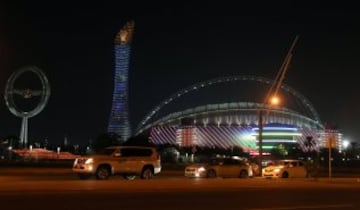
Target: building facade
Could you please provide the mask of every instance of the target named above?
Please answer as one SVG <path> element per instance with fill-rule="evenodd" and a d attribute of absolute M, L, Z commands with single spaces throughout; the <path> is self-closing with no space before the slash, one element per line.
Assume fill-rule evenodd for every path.
<path fill-rule="evenodd" d="M 336 149 L 340 152 L 342 152 L 343 148 L 343 142 L 342 133 L 335 129 L 325 129 L 324 131 L 319 133 L 320 141 L 320 147 L 323 148 L 328 148 L 330 147 Z"/>

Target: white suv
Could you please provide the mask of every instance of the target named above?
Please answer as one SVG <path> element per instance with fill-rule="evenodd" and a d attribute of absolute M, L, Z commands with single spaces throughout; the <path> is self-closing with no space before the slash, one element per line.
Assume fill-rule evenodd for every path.
<path fill-rule="evenodd" d="M 97 179 L 108 179 L 110 175 L 120 174 L 125 178 L 130 180 L 135 179 L 136 176 L 139 176 L 143 179 L 149 179 L 161 172 L 161 164 L 160 155 L 156 149 L 152 147 L 130 146 L 111 146 L 113 147 L 108 147 L 100 153 L 94 154 L 96 155 L 86 156 L 75 159 L 72 170 L 77 173 L 80 179 L 87 179 L 91 177 L 91 175 L 95 175 Z"/>

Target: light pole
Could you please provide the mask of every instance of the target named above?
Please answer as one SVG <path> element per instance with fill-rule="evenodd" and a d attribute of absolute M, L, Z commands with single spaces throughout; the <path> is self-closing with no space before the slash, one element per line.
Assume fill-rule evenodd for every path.
<path fill-rule="evenodd" d="M 263 138 L 262 140 L 263 126 L 263 112 L 260 108 L 258 118 L 259 118 L 258 125 L 259 129 L 258 130 L 258 140 L 259 162 L 259 167 L 260 177 L 262 177 L 262 169 L 263 169 L 262 165 L 263 155 L 262 157 L 263 152 L 262 148 L 262 144 Z"/>
<path fill-rule="evenodd" d="M 258 144 L 259 150 L 258 148 L 259 154 L 259 168 L 260 176 L 262 176 L 262 172 L 263 166 L 262 168 L 263 154 L 263 129 L 265 121 L 264 118 L 262 109 L 259 109 L 258 118 L 258 128 L 259 126 L 258 133 Z M 272 106 L 276 106 L 280 104 L 280 98 L 275 95 L 271 97 L 269 105 Z M 265 107 L 267 110 L 265 117 L 265 120 L 270 111 L 270 109 L 273 107 Z"/>
<path fill-rule="evenodd" d="M 328 174 L 329 180 L 332 176 L 332 170 L 331 155 L 331 151 L 333 142 L 333 138 L 331 136 L 328 141 L 329 141 L 328 144 L 329 144 L 328 147 L 328 170 L 329 168 Z"/>
<path fill-rule="evenodd" d="M 292 58 L 293 54 L 292 52 L 296 44 L 299 37 L 297 34 L 286 56 L 284 61 L 281 66 L 272 85 L 269 90 L 264 100 L 264 104 L 269 104 L 269 102 L 273 105 L 277 105 L 281 102 L 277 96 L 279 89 L 281 88 L 282 82 L 284 78 Z M 262 148 L 262 140 L 263 122 L 264 124 L 263 115 L 263 111 L 260 107 L 259 112 L 259 131 L 258 135 L 259 147 L 259 162 L 260 176 L 262 176 L 262 158 L 263 160 L 262 153 L 263 153 Z M 269 113 L 270 109 L 265 107 L 266 111 L 265 120 Z"/>

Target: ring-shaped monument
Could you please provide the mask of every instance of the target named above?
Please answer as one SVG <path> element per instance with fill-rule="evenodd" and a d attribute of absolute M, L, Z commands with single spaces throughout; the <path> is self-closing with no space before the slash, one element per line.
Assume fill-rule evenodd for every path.
<path fill-rule="evenodd" d="M 41 69 L 35 66 L 29 66 L 21 68 L 13 73 L 9 78 L 6 85 L 4 97 L 7 106 L 10 112 L 16 116 L 22 118 L 21 130 L 20 135 L 20 139 L 21 145 L 25 148 L 27 147 L 28 139 L 28 119 L 40 113 L 45 107 L 47 103 L 50 96 L 50 85 L 46 76 Z M 33 73 L 40 79 L 41 85 L 41 90 L 34 90 L 29 88 L 25 89 L 18 89 L 14 87 L 15 82 L 17 81 L 19 77 L 28 72 Z M 39 103 L 31 110 L 23 110 L 19 108 L 16 104 L 14 99 L 14 95 L 20 95 L 24 100 L 29 99 L 33 97 L 40 97 Z"/>

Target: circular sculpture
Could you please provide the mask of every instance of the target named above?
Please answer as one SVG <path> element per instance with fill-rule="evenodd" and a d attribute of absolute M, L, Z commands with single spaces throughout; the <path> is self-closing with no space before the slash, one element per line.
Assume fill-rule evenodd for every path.
<path fill-rule="evenodd" d="M 32 117 L 38 114 L 43 110 L 47 103 L 50 95 L 50 86 L 47 78 L 40 68 L 34 66 L 25 67 L 18 70 L 13 73 L 9 78 L 6 85 L 4 97 L 7 106 L 11 113 L 18 117 L 22 117 L 22 124 L 20 136 L 20 140 L 24 147 L 28 146 L 27 145 L 27 124 L 28 118 Z M 33 90 L 28 88 L 26 89 L 16 89 L 14 86 L 15 83 L 20 76 L 28 72 L 34 73 L 41 81 L 41 90 Z M 39 103 L 36 107 L 31 110 L 21 110 L 15 103 L 14 99 L 14 95 L 20 95 L 24 100 L 29 99 L 35 97 L 40 97 Z"/>

